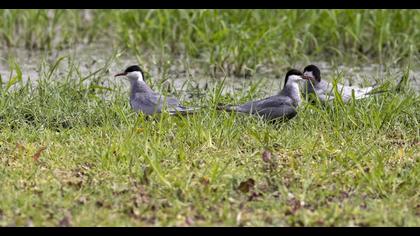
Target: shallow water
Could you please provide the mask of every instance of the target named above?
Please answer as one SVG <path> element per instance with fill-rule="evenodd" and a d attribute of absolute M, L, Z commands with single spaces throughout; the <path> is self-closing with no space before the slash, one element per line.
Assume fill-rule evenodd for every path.
<path fill-rule="evenodd" d="M 113 49 L 104 45 L 94 45 L 92 46 L 79 46 L 75 48 L 56 51 L 32 51 L 16 48 L 8 50 L 0 49 L 0 74 L 4 82 L 10 78 L 12 61 L 16 62 L 21 68 L 24 80 L 29 79 L 35 83 L 38 78 L 47 72 L 49 67 L 60 57 L 67 56 L 60 64 L 56 72 L 59 76 L 54 78 L 59 79 L 60 75 L 65 76 L 71 62 L 79 69 L 82 76 L 86 76 L 102 68 L 109 62 L 109 66 L 100 75 L 101 84 L 108 87 L 117 86 L 129 87 L 125 79 L 114 78 L 113 74 L 120 72 L 127 66 L 138 62 L 137 58 L 126 52 L 120 52 L 116 58 L 111 59 L 116 53 Z M 257 83 L 262 93 L 275 94 L 282 88 L 283 78 L 278 78 L 269 70 L 257 73 L 250 78 L 230 77 L 218 76 L 214 77 L 207 75 L 192 65 L 188 67 L 182 58 L 168 62 L 169 65 L 165 73 L 158 65 L 159 59 L 152 54 L 146 54 L 139 60 L 145 60 L 144 64 L 149 74 L 146 79 L 150 85 L 151 81 L 147 78 L 154 78 L 153 83 L 159 84 L 163 82 L 164 86 L 174 89 L 187 98 L 193 95 L 201 95 L 215 87 L 217 83 L 225 79 L 222 93 L 232 93 L 243 92 L 252 85 Z M 402 75 L 402 68 L 385 68 L 381 65 L 373 64 L 363 67 L 340 66 L 335 68 L 324 62 L 312 62 L 321 68 L 323 79 L 330 80 L 340 72 L 344 76 L 342 82 L 348 85 L 369 86 L 376 83 L 383 83 L 385 78 L 399 80 Z M 410 85 L 415 91 L 420 92 L 420 69 L 416 68 L 410 71 Z"/>

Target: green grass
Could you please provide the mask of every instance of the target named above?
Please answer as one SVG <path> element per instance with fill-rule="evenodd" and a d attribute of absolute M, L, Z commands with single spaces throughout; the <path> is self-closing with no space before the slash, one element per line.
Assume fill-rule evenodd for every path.
<path fill-rule="evenodd" d="M 335 64 L 337 62 L 365 65 L 374 62 L 390 65 L 403 65 L 414 63 L 418 66 L 420 37 L 420 10 L 414 10 L 92 10 L 88 11 L 74 10 L 0 10 L 0 44 L 9 47 L 24 47 L 30 49 L 56 49 L 72 47 L 76 44 L 93 44 L 101 42 L 128 49 L 143 62 L 150 60 L 143 55 L 151 52 L 162 67 L 167 66 L 167 61 L 175 58 L 190 59 L 200 63 L 207 74 L 214 74 L 223 71 L 237 76 L 251 74 L 265 68 L 271 69 L 281 75 L 284 69 L 294 62 L 322 60 Z"/>
<path fill-rule="evenodd" d="M 419 182 L 420 178 L 420 94 L 409 85 L 360 101 L 344 104 L 339 101 L 325 106 L 304 102 L 295 118 L 286 123 L 269 124 L 257 118 L 215 111 L 217 103 L 237 103 L 268 96 L 267 88 L 273 87 L 263 78 L 283 77 L 287 68 L 320 61 L 328 63 L 336 71 L 325 77 L 342 82 L 346 72 L 336 69 L 343 64 L 348 68 L 378 64 L 384 68 L 385 73 L 366 74 L 366 78 L 376 78 L 394 88 L 400 75 L 419 70 L 420 10 L 114 10 L 0 10 L 0 25 L 1 65 L 10 69 L 11 73 L 1 73 L 0 82 L 0 226 L 16 225 L 55 226 L 150 226 L 216 226 L 420 226 Z M 156 90 L 168 93 L 164 80 L 171 85 L 173 76 L 184 76 L 188 79 L 183 89 L 205 95 L 188 100 L 184 104 L 207 106 L 207 110 L 190 117 L 171 117 L 165 114 L 148 119 L 131 111 L 126 87 L 111 75 L 118 67 L 138 62 L 148 73 L 147 81 Z M 243 89 L 232 94 L 221 94 L 225 78 L 233 76 L 251 78 L 237 81 L 244 84 Z M 13 53 L 15 49 L 35 54 L 35 73 L 30 75 L 22 57 Z M 210 79 L 209 89 L 200 91 L 193 84 L 203 78 Z M 89 50 L 67 53 L 79 45 Z M 175 90 L 173 94 L 183 99 L 184 92 Z M 389 73 L 392 68 L 397 68 L 400 73 Z"/>
<path fill-rule="evenodd" d="M 60 225 L 86 226 L 93 225 L 100 226 L 153 225 L 162 226 L 203 225 L 286 226 L 420 226 L 419 209 L 419 122 L 420 96 L 411 89 L 388 93 L 345 105 L 338 102 L 328 106 L 320 106 L 304 103 L 297 117 L 286 123 L 268 124 L 256 118 L 220 112 L 211 109 L 190 117 L 170 117 L 164 114 L 149 120 L 132 112 L 129 107 L 126 90 L 107 73 L 108 63 L 96 73 L 81 75 L 73 58 L 65 58 L 41 68 L 37 84 L 23 81 L 19 65 L 12 64 L 14 71 L 9 78 L 4 78 L 0 93 L 0 226 L 15 225 L 55 226 Z M 213 106 L 220 102 L 240 102 L 267 95 L 261 92 L 266 84 L 262 83 L 234 94 L 220 95 L 221 84 L 213 85 L 204 97 L 191 100 L 187 104 Z M 271 159 L 263 161 L 262 154 L 266 150 L 271 153 Z M 395 86 L 395 77 L 389 76 L 385 79 Z M 109 89 L 101 84 L 105 81 L 110 83 Z M 154 89 L 163 89 L 155 81 Z M 60 64 L 69 65 L 63 69 Z"/>

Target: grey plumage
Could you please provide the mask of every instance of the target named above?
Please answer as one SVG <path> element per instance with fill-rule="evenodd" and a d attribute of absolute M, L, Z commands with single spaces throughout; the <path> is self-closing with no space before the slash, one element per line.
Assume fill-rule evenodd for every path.
<path fill-rule="evenodd" d="M 179 100 L 174 97 L 166 97 L 160 94 L 153 91 L 145 82 L 143 78 L 143 73 L 138 66 L 130 66 L 122 73 L 117 74 L 116 76 L 127 76 L 130 82 L 130 104 L 132 109 L 137 112 L 141 112 L 147 115 L 151 115 L 165 111 L 172 115 L 178 114 L 182 115 L 195 113 L 201 109 L 199 108 L 182 106 L 179 101 Z"/>
<path fill-rule="evenodd" d="M 305 95 L 309 96 L 313 94 L 317 96 L 321 102 L 327 102 L 331 101 L 335 99 L 334 85 L 332 83 L 322 80 L 321 79 L 321 74 L 319 68 L 314 65 L 310 65 L 305 68 L 303 73 L 305 78 L 307 79 L 304 91 Z M 361 88 L 354 86 L 347 86 L 337 83 L 337 92 L 340 94 L 343 101 L 345 103 L 349 102 L 352 98 L 353 91 L 355 99 L 362 99 L 371 96 L 371 92 L 377 87 L 375 86 Z"/>
<path fill-rule="evenodd" d="M 231 111 L 241 113 L 245 113 L 260 116 L 265 119 L 268 120 L 284 119 L 285 120 L 291 119 L 297 115 L 297 111 L 296 110 L 299 105 L 301 101 L 300 96 L 298 81 L 302 80 L 302 72 L 295 70 L 290 70 L 286 76 L 286 82 L 284 87 L 282 91 L 277 95 L 271 96 L 260 100 L 254 101 L 249 102 L 241 105 L 235 105 L 221 106 L 217 108 L 220 110 Z"/>

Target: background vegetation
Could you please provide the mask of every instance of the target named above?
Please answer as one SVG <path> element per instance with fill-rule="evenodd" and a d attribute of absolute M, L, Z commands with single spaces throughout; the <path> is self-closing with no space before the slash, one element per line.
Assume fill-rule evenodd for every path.
<path fill-rule="evenodd" d="M 396 90 L 396 83 L 401 77 L 411 79 L 410 71 L 418 71 L 420 32 L 420 12 L 415 10 L 111 10 L 0 10 L 0 44 L 2 48 L 2 63 L 9 67 L 0 71 L 0 226 L 131 226 L 135 225 L 180 226 L 202 225 L 245 226 L 420 226 L 419 188 L 420 100 L 418 90 L 405 83 Z M 215 111 L 214 106 L 219 103 L 237 103 L 268 96 L 266 88 L 272 86 L 268 81 L 259 79 L 266 72 L 283 76 L 287 67 L 316 61 L 349 66 L 378 64 L 386 68 L 398 68 L 399 73 L 385 73 L 381 81 L 388 83 L 390 91 L 364 100 L 343 104 L 339 100 L 329 105 L 302 103 L 297 117 L 285 123 L 269 124 L 257 118 Z M 170 117 L 165 114 L 148 119 L 131 111 L 125 84 L 112 78 L 111 73 L 123 69 L 113 64 L 127 64 L 114 49 L 123 51 L 151 70 L 177 66 L 201 71 L 193 80 L 210 77 L 213 81 L 206 90 L 186 85 L 187 93 L 199 91 L 202 95 L 185 100 L 184 104 L 208 106 L 206 110 L 190 117 Z M 112 54 L 93 66 L 82 59 L 83 53 L 64 56 L 59 52 L 79 46 L 89 47 L 99 45 Z M 30 80 L 26 78 L 25 66 L 19 58 L 4 56 L 17 49 L 43 53 Z M 241 91 L 222 93 L 229 75 L 253 78 L 245 82 L 238 77 L 233 80 L 244 85 Z M 156 91 L 183 96 L 179 90 L 170 91 L 151 74 L 147 80 Z M 343 73 L 329 73 L 328 79 L 344 81 Z M 366 71 L 366 78 L 375 77 Z"/>

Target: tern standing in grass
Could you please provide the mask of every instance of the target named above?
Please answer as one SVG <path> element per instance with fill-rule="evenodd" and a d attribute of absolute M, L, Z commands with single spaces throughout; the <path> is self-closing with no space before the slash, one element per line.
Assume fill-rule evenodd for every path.
<path fill-rule="evenodd" d="M 280 119 L 287 120 L 292 118 L 297 115 L 297 108 L 301 102 L 300 92 L 299 87 L 299 82 L 303 80 L 303 73 L 297 70 L 293 69 L 288 71 L 285 78 L 285 84 L 283 90 L 277 95 L 272 96 L 261 100 L 253 101 L 240 105 L 232 105 L 222 106 L 218 107 L 219 110 L 234 111 L 234 112 L 245 113 L 260 116 L 267 120 L 275 120 Z"/>
<path fill-rule="evenodd" d="M 303 74 L 305 79 L 307 80 L 305 90 L 304 89 L 305 95 L 314 94 L 318 97 L 321 102 L 326 102 L 331 101 L 335 99 L 334 89 L 334 85 L 331 83 L 321 79 L 321 74 L 320 70 L 317 66 L 313 65 L 309 65 L 304 68 Z M 365 87 L 363 88 L 359 88 L 355 86 L 348 86 L 337 84 L 337 91 L 341 96 L 344 103 L 349 102 L 352 98 L 353 91 L 356 100 L 366 98 L 374 94 L 372 92 L 376 87 L 376 86 Z"/>
<path fill-rule="evenodd" d="M 145 83 L 144 78 L 144 74 L 140 67 L 136 65 L 128 67 L 124 72 L 116 74 L 115 77 L 122 76 L 126 76 L 130 83 L 130 104 L 133 110 L 137 112 L 141 112 L 147 115 L 151 115 L 165 111 L 172 115 L 178 114 L 182 115 L 189 114 L 197 112 L 201 108 L 194 108 L 182 106 L 177 98 L 171 97 L 166 97 L 160 94 L 155 92 Z"/>

